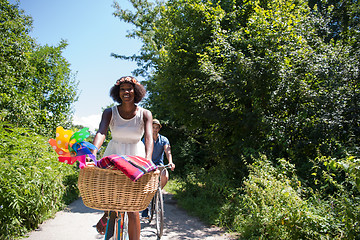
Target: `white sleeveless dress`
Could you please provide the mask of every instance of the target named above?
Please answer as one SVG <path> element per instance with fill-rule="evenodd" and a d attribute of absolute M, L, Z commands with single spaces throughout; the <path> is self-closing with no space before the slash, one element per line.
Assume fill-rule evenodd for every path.
<path fill-rule="evenodd" d="M 141 140 L 144 134 L 144 125 L 143 114 L 144 108 L 138 107 L 136 114 L 133 118 L 129 119 L 125 119 L 120 116 L 117 106 L 113 106 L 112 109 L 112 116 L 109 125 L 112 137 L 104 153 L 104 156 L 108 156 L 113 154 L 122 155 L 133 155 L 138 156 L 145 157 L 145 145 Z"/>

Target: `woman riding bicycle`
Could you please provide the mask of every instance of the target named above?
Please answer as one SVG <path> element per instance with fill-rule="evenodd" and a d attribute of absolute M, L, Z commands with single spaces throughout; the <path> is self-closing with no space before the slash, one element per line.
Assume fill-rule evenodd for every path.
<path fill-rule="evenodd" d="M 152 114 L 150 111 L 135 105 L 142 100 L 146 93 L 144 86 L 139 83 L 133 76 L 120 77 L 110 91 L 110 95 L 119 105 L 104 110 L 98 130 L 94 139 L 93 143 L 99 150 L 105 139 L 109 127 L 113 138 L 109 143 L 103 155 L 108 156 L 113 154 L 122 155 L 132 155 L 144 157 L 151 161 L 153 149 L 153 141 Z M 141 227 L 140 223 L 139 212 L 128 212 L 129 226 L 129 239 L 140 239 L 140 233 Z M 96 225 L 97 230 L 100 234 L 105 235 L 107 212 L 103 216 Z M 140 140 L 144 135 L 144 143 Z M 92 152 L 96 156 L 97 150 Z"/>

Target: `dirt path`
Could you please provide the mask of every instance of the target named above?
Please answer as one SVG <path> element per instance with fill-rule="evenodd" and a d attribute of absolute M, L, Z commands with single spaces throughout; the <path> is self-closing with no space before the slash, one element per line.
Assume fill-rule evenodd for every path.
<path fill-rule="evenodd" d="M 33 240 L 88 240 L 103 239 L 103 236 L 98 234 L 94 226 L 102 215 L 102 212 L 97 210 L 91 209 L 84 206 L 82 200 L 79 199 L 68 206 L 66 210 L 58 212 L 54 219 L 50 219 L 45 222 L 36 230 L 32 232 L 24 239 Z M 171 194 L 164 194 L 165 212 L 165 228 L 162 240 L 198 239 L 199 240 L 218 240 L 235 239 L 230 235 L 225 233 L 218 228 L 214 227 L 209 227 L 200 222 L 197 218 L 189 216 L 184 210 L 180 209 L 176 206 L 176 201 L 172 199 Z M 150 225 L 142 221 L 141 224 L 141 240 L 156 240 L 156 230 L 153 223 Z"/>

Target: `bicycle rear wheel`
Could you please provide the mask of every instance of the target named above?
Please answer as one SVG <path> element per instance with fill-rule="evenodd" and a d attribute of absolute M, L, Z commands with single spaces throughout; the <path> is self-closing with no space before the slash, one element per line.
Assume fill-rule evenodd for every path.
<path fill-rule="evenodd" d="M 164 215 L 163 200 L 162 191 L 160 187 L 159 187 L 157 192 L 156 193 L 156 202 L 155 206 L 156 216 L 156 226 L 158 239 L 160 239 L 161 238 L 163 234 L 164 222 Z"/>

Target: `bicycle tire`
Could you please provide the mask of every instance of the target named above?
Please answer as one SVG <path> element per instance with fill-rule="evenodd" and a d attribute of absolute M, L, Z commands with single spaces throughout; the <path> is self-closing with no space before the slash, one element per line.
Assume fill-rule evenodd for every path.
<path fill-rule="evenodd" d="M 156 202 L 155 206 L 156 210 L 156 222 L 157 236 L 159 240 L 161 238 L 163 234 L 164 222 L 164 213 L 163 200 L 162 191 L 160 187 L 159 187 L 157 192 L 156 193 Z"/>

